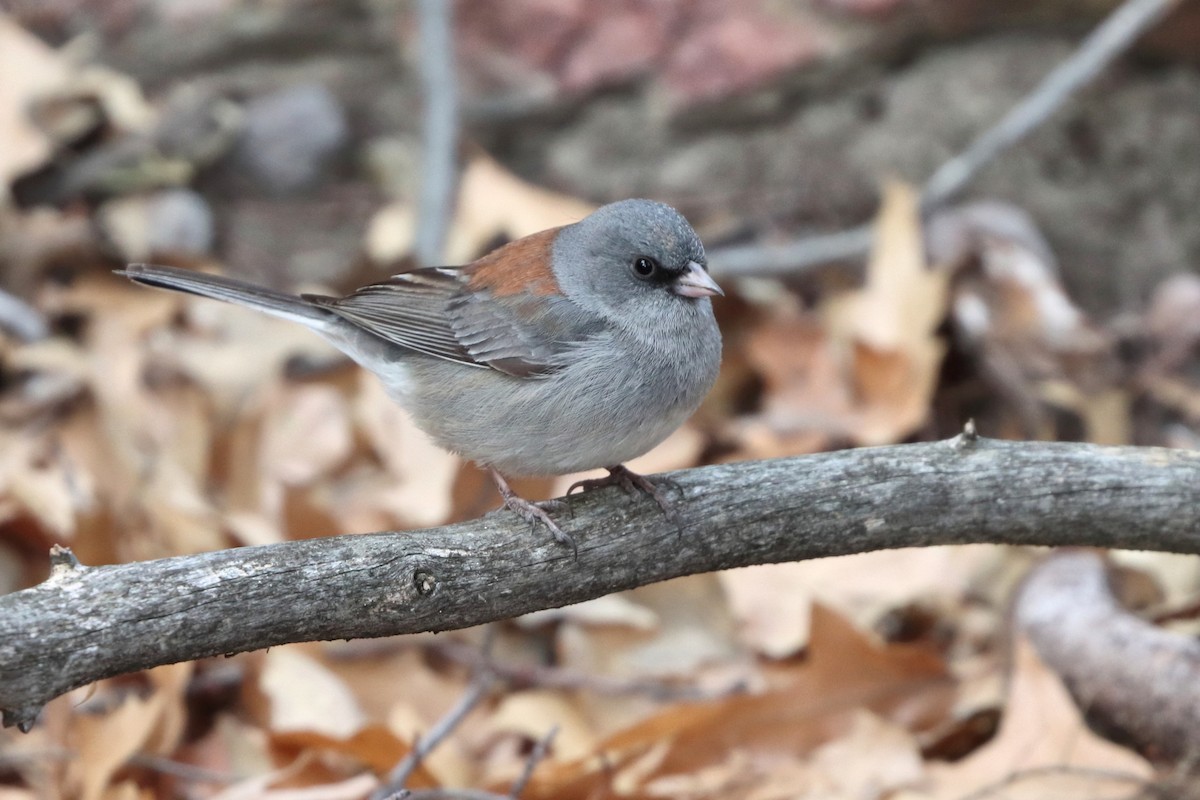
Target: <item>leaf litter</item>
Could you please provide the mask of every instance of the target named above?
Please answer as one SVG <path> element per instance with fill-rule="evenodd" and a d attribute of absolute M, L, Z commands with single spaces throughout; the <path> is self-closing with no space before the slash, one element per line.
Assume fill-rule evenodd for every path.
<path fill-rule="evenodd" d="M 1005 602 L 1032 556 L 1015 548 L 928 548 L 763 567 L 684 579 L 497 626 L 500 658 L 584 677 L 574 688 L 517 686 L 481 704 L 413 773 L 411 788 L 487 786 L 503 795 L 549 729 L 559 733 L 522 797 L 954 798 L 1026 770 L 1029 778 L 1005 787 L 1006 797 L 1098 796 L 1104 782 L 1047 768 L 1104 769 L 1149 781 L 1147 763 L 1090 732 L 1052 674 L 1006 632 Z M 28 213 L 0 203 L 6 267 L 23 277 L 55 334 L 37 342 L 5 337 L 0 348 L 0 557 L 6 573 L 36 580 L 50 544 L 65 543 L 92 565 L 323 535 L 430 526 L 477 515 L 497 502 L 474 470 L 430 444 L 369 376 L 361 375 L 309 332 L 234 308 L 134 287 L 105 273 L 113 266 L 67 210 Z M 695 419 L 633 466 L 652 471 L 948 434 L 970 415 L 985 421 L 988 433 L 1060 438 L 1065 417 L 1092 442 L 1139 443 L 1138 404 L 1156 408 L 1163 436 L 1183 437 L 1200 414 L 1194 279 L 1180 278 L 1123 328 L 1101 329 L 1071 304 L 1044 249 L 996 222 L 995 208 L 951 220 L 965 245 L 951 253 L 922 227 L 915 190 L 891 181 L 884 188 L 876 241 L 861 288 L 834 288 L 806 306 L 779 284 L 732 286 L 722 321 L 729 333 L 723 382 Z M 471 671 L 444 658 L 429 637 L 403 637 L 372 648 L 311 644 L 169 667 L 101 682 L 52 702 L 32 734 L 0 733 L 3 797 L 365 797 L 471 685 Z M 579 218 L 591 205 L 525 183 L 483 153 L 472 153 L 464 170 L 448 249 L 465 261 L 490 244 Z M 46 68 L 0 71 L 2 185 L 54 157 L 53 136 L 13 115 L 14 98 L 54 97 L 75 67 L 0 18 L 0 58 L 20 51 Z M 362 249 L 377 264 L 400 260 L 411 246 L 412 206 L 401 200 L 380 210 Z M 118 76 L 90 78 L 129 130 L 150 125 L 138 98 Z M 1183 599 L 1198 590 L 1194 568 L 1146 555 L 1137 564 Z M 646 681 L 697 687 L 708 699 L 674 700 L 644 692 Z M 1118 339 L 1144 354 L 1132 379 L 1117 370 Z M 51 276 L 50 264 L 82 247 L 69 276 Z M 934 746 L 956 736 L 968 743 L 950 760 Z M 554 494 L 578 476 L 527 484 Z M 165 769 L 150 756 L 207 773 Z M 469 644 L 479 637 L 469 631 L 445 635 Z M 994 717 L 999 729 L 970 727 Z"/>

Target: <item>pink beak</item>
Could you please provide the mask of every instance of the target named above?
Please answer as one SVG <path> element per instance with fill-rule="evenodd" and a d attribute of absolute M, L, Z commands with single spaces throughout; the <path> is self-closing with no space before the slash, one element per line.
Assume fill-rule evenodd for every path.
<path fill-rule="evenodd" d="M 686 270 L 675 282 L 671 288 L 674 293 L 683 297 L 696 298 L 718 295 L 724 296 L 724 292 L 701 265 L 694 261 L 689 261 Z"/>

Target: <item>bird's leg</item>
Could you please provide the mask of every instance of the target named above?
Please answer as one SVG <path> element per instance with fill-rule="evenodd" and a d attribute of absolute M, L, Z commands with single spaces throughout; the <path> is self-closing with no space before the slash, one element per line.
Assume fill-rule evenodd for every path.
<path fill-rule="evenodd" d="M 541 507 L 535 503 L 520 497 L 509 485 L 505 478 L 494 469 L 488 468 L 488 471 L 504 501 L 504 506 L 532 525 L 542 524 L 549 530 L 556 541 L 560 543 L 571 547 L 577 558 L 578 552 L 577 544 L 573 537 L 563 531 L 549 514 Z"/>
<path fill-rule="evenodd" d="M 673 503 L 668 499 L 662 485 L 670 482 L 662 478 L 658 484 L 622 465 L 604 468 L 610 473 L 607 477 L 581 480 L 574 483 L 567 490 L 568 496 L 577 489 L 587 491 L 613 485 L 619 486 L 629 494 L 634 495 L 641 493 L 651 496 L 670 520 L 676 520 L 677 516 Z"/>

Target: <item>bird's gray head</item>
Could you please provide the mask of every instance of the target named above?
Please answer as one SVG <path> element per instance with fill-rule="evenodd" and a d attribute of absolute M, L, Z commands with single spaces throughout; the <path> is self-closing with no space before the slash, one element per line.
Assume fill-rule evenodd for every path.
<path fill-rule="evenodd" d="M 563 228 L 556 238 L 553 249 L 554 270 L 564 293 L 581 305 L 609 314 L 632 304 L 639 306 L 710 312 L 709 296 L 722 293 L 716 283 L 708 276 L 704 248 L 696 233 L 682 215 L 668 205 L 649 200 L 633 199 L 605 205 L 578 223 Z"/>

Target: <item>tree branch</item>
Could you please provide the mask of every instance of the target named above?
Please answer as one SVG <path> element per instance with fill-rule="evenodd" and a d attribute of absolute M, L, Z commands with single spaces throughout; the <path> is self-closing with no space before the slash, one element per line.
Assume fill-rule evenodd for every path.
<path fill-rule="evenodd" d="M 1105 561 L 1093 551 L 1065 552 L 1049 558 L 1028 575 L 1015 605 L 1016 623 L 1030 638 L 1043 660 L 1061 676 L 1093 730 L 1161 764 L 1168 764 L 1184 772 L 1199 773 L 1200 746 L 1195 735 L 1200 729 L 1200 643 L 1194 637 L 1163 630 L 1123 608 L 1110 587 Z"/>
<path fill-rule="evenodd" d="M 458 141 L 458 110 L 453 29 L 453 5 L 451 0 L 418 0 L 417 9 L 419 28 L 420 71 L 424 100 L 423 156 L 415 250 L 418 262 L 423 266 L 442 265 L 445 240 L 453 211 Z"/>
<path fill-rule="evenodd" d="M 1200 453 L 1160 449 L 985 440 L 967 433 L 953 440 L 705 467 L 676 473 L 678 523 L 665 519 L 655 504 L 607 489 L 574 500 L 575 517 L 562 513 L 559 520 L 578 543 L 578 557 L 505 511 L 438 529 L 341 536 L 89 569 L 60 554 L 50 578 L 39 586 L 0 597 L 0 704 L 6 725 L 30 726 L 44 702 L 91 681 L 152 666 L 298 641 L 369 637 L 460 628 L 572 603 L 683 575 L 761 563 L 789 561 L 899 547 L 985 542 L 1037 545 L 1087 545 L 1200 553 Z"/>

